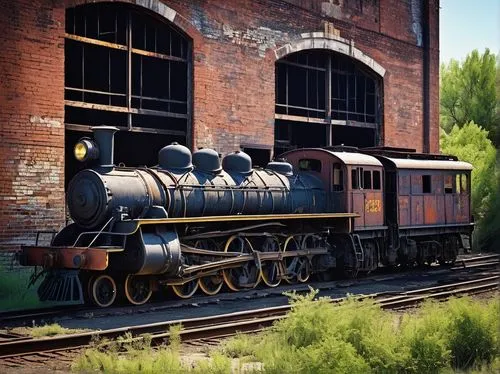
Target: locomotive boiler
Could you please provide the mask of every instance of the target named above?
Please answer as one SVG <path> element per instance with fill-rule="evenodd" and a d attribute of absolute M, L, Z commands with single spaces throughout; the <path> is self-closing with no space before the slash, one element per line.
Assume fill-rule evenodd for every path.
<path fill-rule="evenodd" d="M 102 307 L 110 306 L 121 297 L 136 305 L 147 302 L 154 291 L 172 292 L 179 297 L 188 298 L 199 290 L 208 295 L 216 295 L 224 286 L 233 291 L 254 288 L 260 283 L 273 288 L 283 281 L 290 283 L 305 282 L 312 276 L 325 279 L 371 271 L 381 266 L 408 265 L 434 262 L 453 263 L 459 249 L 468 249 L 473 225 L 470 218 L 470 165 L 449 156 L 419 154 L 407 150 L 387 149 L 358 150 L 347 147 L 299 149 L 287 152 L 282 159 L 270 162 L 265 168 L 253 168 L 251 158 L 243 152 L 232 152 L 221 159 L 213 149 L 200 149 L 192 154 L 188 148 L 174 143 L 160 150 L 155 167 L 124 167 L 114 165 L 113 138 L 117 128 L 100 126 L 93 128 L 93 138 L 83 138 L 75 145 L 74 156 L 89 166 L 70 181 L 67 191 L 67 204 L 72 222 L 55 235 L 50 246 L 25 246 L 20 255 L 21 264 L 37 267 L 33 278 L 44 277 L 37 291 L 41 300 L 85 300 Z"/>
<path fill-rule="evenodd" d="M 246 153 L 238 151 L 225 156 L 221 164 L 218 153 L 211 149 L 200 149 L 192 155 L 188 148 L 175 143 L 160 149 L 158 166 L 151 168 L 122 168 L 113 166 L 113 133 L 118 129 L 109 127 L 101 127 L 94 130 L 98 144 L 89 145 L 89 140 L 78 144 L 76 148 L 86 147 L 99 150 L 99 167 L 82 171 L 73 178 L 68 187 L 67 201 L 70 214 L 75 223 L 84 228 L 99 228 L 117 212 L 127 215 L 129 219 L 145 218 L 192 217 L 232 215 L 274 214 L 295 213 L 310 213 L 323 212 L 325 208 L 325 191 L 321 179 L 314 175 L 305 173 L 293 175 L 291 165 L 284 162 L 270 162 L 265 170 L 252 169 L 252 161 Z"/>

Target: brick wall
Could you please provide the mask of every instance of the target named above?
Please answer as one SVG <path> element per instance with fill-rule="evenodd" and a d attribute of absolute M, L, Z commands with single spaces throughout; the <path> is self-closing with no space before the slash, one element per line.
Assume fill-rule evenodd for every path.
<path fill-rule="evenodd" d="M 31 233 L 37 230 L 58 229 L 64 222 L 64 130 L 63 126 L 64 50 L 64 8 L 55 1 L 14 1 L 0 0 L 0 44 L 2 48 L 0 55 L 0 249 L 15 249 L 19 244 L 29 242 L 32 238 Z"/>
<path fill-rule="evenodd" d="M 438 8 L 439 0 L 430 0 L 429 10 L 425 15 L 418 0 L 321 1 L 283 0 L 195 1 L 165 0 L 165 4 L 177 12 L 173 22 L 193 39 L 194 78 L 193 87 L 193 147 L 208 146 L 223 152 L 236 150 L 242 142 L 272 146 L 274 133 L 274 72 L 276 56 L 274 51 L 281 46 L 301 39 L 301 34 L 324 30 L 322 24 L 326 19 L 339 30 L 342 38 L 354 41 L 356 47 L 384 67 L 386 71 L 383 82 L 383 141 L 385 145 L 423 148 L 423 95 L 431 94 L 430 112 L 431 122 L 430 137 L 431 151 L 438 152 Z M 83 0 L 24 0 L 14 1 L 0 0 L 0 43 L 2 49 L 0 63 L 0 249 L 16 249 L 20 244 L 32 242 L 34 231 L 58 229 L 64 224 L 64 8 L 87 2 Z M 431 39 L 430 48 L 431 74 L 429 93 L 423 93 L 423 69 L 422 24 L 426 20 L 430 21 Z M 127 0 L 158 12 L 159 4 L 156 0 Z"/>

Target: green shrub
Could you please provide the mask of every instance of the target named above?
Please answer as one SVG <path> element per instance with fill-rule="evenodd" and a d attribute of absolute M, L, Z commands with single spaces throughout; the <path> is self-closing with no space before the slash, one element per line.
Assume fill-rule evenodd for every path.
<path fill-rule="evenodd" d="M 116 372 L 222 373 L 230 373 L 239 366 L 242 372 L 279 373 L 425 373 L 452 372 L 456 370 L 474 370 L 478 373 L 498 372 L 500 365 L 499 319 L 500 301 L 495 300 L 488 303 L 463 298 L 444 303 L 427 302 L 414 313 L 396 314 L 384 311 L 369 301 L 360 302 L 352 299 L 336 306 L 325 299 L 313 301 L 318 292 L 312 291 L 307 295 L 290 294 L 292 309 L 287 318 L 282 319 L 264 332 L 254 335 L 239 335 L 223 344 L 211 357 L 187 364 L 180 357 L 179 326 L 172 330 L 171 345 L 152 352 L 147 337 L 140 342 L 126 337 L 105 352 L 95 348 L 87 352 L 74 366 L 74 370 Z M 242 362 L 251 364 L 242 370 Z M 126 354 L 121 353 L 125 346 Z"/>
<path fill-rule="evenodd" d="M 447 344 L 449 338 L 448 334 L 449 320 L 442 305 L 434 302 L 425 302 L 415 315 L 404 314 L 401 324 L 401 331 L 403 347 L 406 351 L 406 360 L 405 367 L 407 372 L 422 373 L 435 373 L 449 366 L 450 354 Z"/>
<path fill-rule="evenodd" d="M 489 365 L 499 352 L 498 347 L 498 332 L 499 326 L 498 319 L 500 316 L 494 302 L 487 305 L 477 303 L 467 298 L 457 299 L 449 301 L 450 319 L 450 335 L 449 342 L 452 358 L 452 366 L 457 369 L 468 369 L 483 364 Z"/>

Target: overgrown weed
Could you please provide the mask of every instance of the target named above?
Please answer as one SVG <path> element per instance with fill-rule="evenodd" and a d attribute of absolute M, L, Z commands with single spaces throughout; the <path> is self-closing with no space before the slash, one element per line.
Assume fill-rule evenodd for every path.
<path fill-rule="evenodd" d="M 317 291 L 312 291 L 307 295 L 289 294 L 293 309 L 288 317 L 280 321 L 262 335 L 251 337 L 239 336 L 222 345 L 221 352 L 230 357 L 244 357 L 263 363 L 264 373 L 356 373 L 428 373 L 474 369 L 481 373 L 498 367 L 499 343 L 499 318 L 500 302 L 495 300 L 487 303 L 474 301 L 468 298 L 454 299 L 446 303 L 426 302 L 416 313 L 399 315 L 384 311 L 370 301 L 359 302 L 351 298 L 337 306 L 322 298 L 313 302 L 317 295 Z"/>
<path fill-rule="evenodd" d="M 92 347 L 86 350 L 72 365 L 72 370 L 78 372 L 130 373 L 158 373 L 181 374 L 189 372 L 196 373 L 219 374 L 230 373 L 231 367 L 231 361 L 228 357 L 216 352 L 207 360 L 194 363 L 186 363 L 181 359 L 179 351 L 181 346 L 180 332 L 181 326 L 177 325 L 170 328 L 170 335 L 169 344 L 152 350 L 150 335 L 144 335 L 138 338 L 133 338 L 131 334 L 126 334 L 115 341 L 95 341 Z"/>
<path fill-rule="evenodd" d="M 74 365 L 72 369 L 82 371 L 98 371 L 110 373 L 128 372 L 169 373 L 222 373 L 239 372 L 252 373 L 409 373 L 471 372 L 480 374 L 499 371 L 500 366 L 499 351 L 499 321 L 500 301 L 479 302 L 468 298 L 454 299 L 445 303 L 427 302 L 414 313 L 397 314 L 383 311 L 371 301 L 360 301 L 350 298 L 340 304 L 332 304 L 329 299 L 317 298 L 317 290 L 306 295 L 288 294 L 292 304 L 292 309 L 287 318 L 282 319 L 264 332 L 254 335 L 239 335 L 227 341 L 207 359 L 185 361 L 181 356 L 180 326 L 171 329 L 170 345 L 154 350 L 150 349 L 150 341 L 146 338 L 135 344 L 127 336 L 111 350 L 90 349 Z"/>

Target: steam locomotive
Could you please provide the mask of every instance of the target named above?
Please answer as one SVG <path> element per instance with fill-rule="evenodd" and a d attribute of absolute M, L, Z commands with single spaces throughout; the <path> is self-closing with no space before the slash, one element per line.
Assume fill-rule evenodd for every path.
<path fill-rule="evenodd" d="M 383 148 L 357 149 L 344 146 L 290 150 L 264 168 L 252 168 L 252 159 L 243 152 L 230 153 L 221 159 L 215 150 L 202 149 L 191 154 L 188 148 L 175 143 L 160 149 L 157 167 L 115 167 L 113 157 L 115 127 L 93 127 L 93 138 L 82 138 L 74 148 L 75 158 L 93 166 L 78 173 L 71 181 L 67 190 L 67 206 L 73 222 L 56 234 L 50 246 L 24 246 L 20 254 L 21 265 L 36 266 L 33 278 L 44 277 L 37 291 L 41 300 L 84 300 L 102 307 L 110 306 L 121 296 L 136 305 L 145 304 L 154 292 L 169 288 L 180 298 L 189 298 L 199 289 L 207 295 L 216 295 L 224 286 L 234 291 L 253 288 L 262 282 L 269 287 L 276 287 L 283 281 L 290 283 L 306 282 L 312 275 L 324 280 L 339 276 L 355 276 L 360 272 L 369 272 L 379 267 L 454 262 L 459 250 L 469 250 L 473 228 L 470 210 L 470 178 L 472 166 L 451 156 L 420 154 L 408 149 Z"/>

